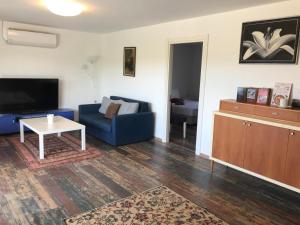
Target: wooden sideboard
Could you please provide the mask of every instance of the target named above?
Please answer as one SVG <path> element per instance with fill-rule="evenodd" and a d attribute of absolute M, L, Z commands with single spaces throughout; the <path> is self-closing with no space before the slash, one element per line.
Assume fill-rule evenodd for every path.
<path fill-rule="evenodd" d="M 214 114 L 214 130 L 213 137 L 212 162 L 217 162 L 241 171 L 258 177 L 300 193 L 300 110 L 287 109 L 283 109 L 267 106 L 263 106 L 243 103 L 239 103 L 233 100 L 222 100 L 220 104 L 220 110 Z"/>

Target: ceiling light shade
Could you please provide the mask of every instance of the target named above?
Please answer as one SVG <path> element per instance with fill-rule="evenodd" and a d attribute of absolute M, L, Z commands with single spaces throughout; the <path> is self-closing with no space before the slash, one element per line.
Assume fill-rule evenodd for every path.
<path fill-rule="evenodd" d="M 81 4 L 73 0 L 44 0 L 44 2 L 48 9 L 53 13 L 57 15 L 64 16 L 76 16 L 80 14 L 81 14 L 84 9 L 84 6 Z"/>

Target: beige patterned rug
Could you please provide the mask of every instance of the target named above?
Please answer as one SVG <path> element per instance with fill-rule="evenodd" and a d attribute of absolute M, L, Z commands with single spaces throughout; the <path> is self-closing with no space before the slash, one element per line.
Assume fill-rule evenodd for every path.
<path fill-rule="evenodd" d="M 181 225 L 185 224 L 190 225 L 229 225 L 206 210 L 200 207 L 166 187 L 164 186 L 159 186 L 159 187 L 149 190 L 140 194 L 134 195 L 128 198 L 117 201 L 100 208 L 70 218 L 65 221 L 67 225 L 144 225 Z"/>

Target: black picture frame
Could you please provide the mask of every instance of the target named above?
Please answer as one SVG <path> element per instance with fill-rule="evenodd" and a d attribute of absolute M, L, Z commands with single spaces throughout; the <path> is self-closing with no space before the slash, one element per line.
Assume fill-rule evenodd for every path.
<path fill-rule="evenodd" d="M 298 57 L 299 31 L 300 17 L 287 17 L 289 18 L 284 18 L 251 22 L 247 22 L 242 24 L 242 30 L 240 48 L 240 52 L 239 63 L 243 64 L 246 63 L 272 63 L 295 64 L 297 63 Z"/>
<path fill-rule="evenodd" d="M 247 88 L 247 103 L 256 104 L 258 92 L 258 89 L 256 88 L 254 88 L 250 87 L 252 88 Z"/>
<path fill-rule="evenodd" d="M 135 77 L 136 65 L 136 47 L 124 47 L 123 60 L 123 74 L 124 76 L 128 76 Z"/>

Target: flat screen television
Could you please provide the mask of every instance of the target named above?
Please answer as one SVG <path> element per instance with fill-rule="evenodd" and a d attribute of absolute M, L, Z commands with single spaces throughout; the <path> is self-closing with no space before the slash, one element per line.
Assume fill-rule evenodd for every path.
<path fill-rule="evenodd" d="M 38 79 L 0 78 L 0 114 L 13 113 L 22 113 L 39 112 L 47 110 L 53 110 L 58 108 L 58 95 L 59 79 Z"/>

